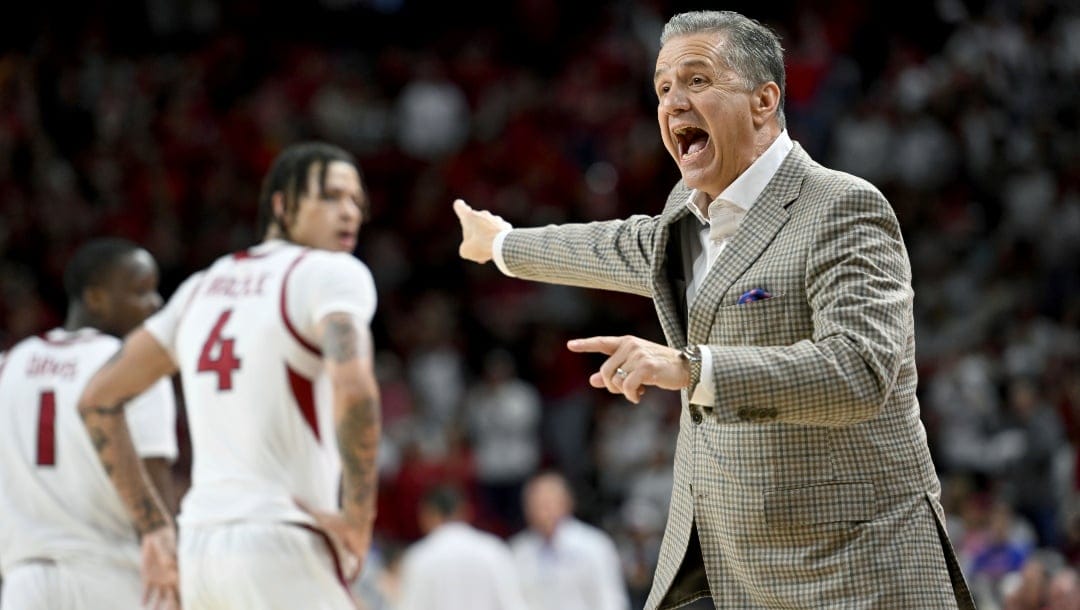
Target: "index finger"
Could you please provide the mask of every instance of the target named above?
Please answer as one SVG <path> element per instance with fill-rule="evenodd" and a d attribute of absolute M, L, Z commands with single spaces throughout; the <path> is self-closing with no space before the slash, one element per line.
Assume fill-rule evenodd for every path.
<path fill-rule="evenodd" d="M 570 351 L 582 353 L 602 353 L 609 356 L 615 352 L 618 348 L 621 340 L 619 337 L 602 336 L 588 338 L 574 339 L 567 342 L 567 346 Z"/>
<path fill-rule="evenodd" d="M 470 211 L 472 211 L 472 209 L 464 200 L 459 198 L 453 202 L 453 209 L 457 216 L 458 216 L 459 220 L 463 220 L 464 215 Z"/>

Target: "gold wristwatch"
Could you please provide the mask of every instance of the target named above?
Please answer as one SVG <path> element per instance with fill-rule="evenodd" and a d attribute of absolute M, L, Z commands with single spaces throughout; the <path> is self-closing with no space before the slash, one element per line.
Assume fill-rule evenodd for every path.
<path fill-rule="evenodd" d="M 680 351 L 680 357 L 686 360 L 689 366 L 690 378 L 690 384 L 688 387 L 688 394 L 692 396 L 696 387 L 700 380 L 702 363 L 701 351 L 699 345 L 687 345 Z"/>

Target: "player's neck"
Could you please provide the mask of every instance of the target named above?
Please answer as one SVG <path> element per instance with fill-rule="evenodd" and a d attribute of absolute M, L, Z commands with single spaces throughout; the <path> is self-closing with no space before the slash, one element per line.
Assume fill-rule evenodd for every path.
<path fill-rule="evenodd" d="M 73 304 L 69 307 L 69 311 L 65 320 L 63 328 L 68 331 L 76 331 L 82 328 L 93 328 L 98 329 L 99 325 L 87 311 L 79 305 Z"/>

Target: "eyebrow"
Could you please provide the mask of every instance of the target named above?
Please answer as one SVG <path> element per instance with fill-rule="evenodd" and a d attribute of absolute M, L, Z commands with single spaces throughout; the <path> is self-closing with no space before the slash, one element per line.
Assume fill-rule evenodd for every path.
<path fill-rule="evenodd" d="M 700 59 L 688 59 L 674 66 L 676 70 L 689 68 L 692 69 L 705 69 L 712 66 L 707 61 Z M 669 71 L 672 68 L 657 68 L 654 74 L 653 82 L 655 83 L 661 76 L 665 72 Z"/>

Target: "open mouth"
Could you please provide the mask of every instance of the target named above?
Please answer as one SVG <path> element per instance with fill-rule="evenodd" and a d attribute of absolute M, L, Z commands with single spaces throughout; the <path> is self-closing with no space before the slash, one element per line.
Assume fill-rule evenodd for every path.
<path fill-rule="evenodd" d="M 338 234 L 339 243 L 350 247 L 356 243 L 356 233 L 349 231 L 339 231 Z"/>
<path fill-rule="evenodd" d="M 682 126 L 675 129 L 673 133 L 680 159 L 687 159 L 704 150 L 709 140 L 709 134 L 705 131 L 696 127 L 688 126 Z"/>

